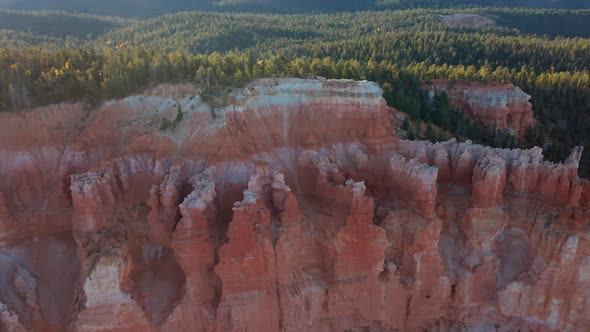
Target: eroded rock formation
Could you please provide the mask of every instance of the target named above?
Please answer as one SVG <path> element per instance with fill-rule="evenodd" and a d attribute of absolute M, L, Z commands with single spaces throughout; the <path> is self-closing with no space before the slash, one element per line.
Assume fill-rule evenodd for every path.
<path fill-rule="evenodd" d="M 563 164 L 544 163 L 541 149 L 501 150 L 453 140 L 439 144 L 401 140 L 394 135 L 395 111 L 387 108 L 380 89 L 374 83 L 333 80 L 264 79 L 231 93 L 215 108 L 202 101 L 192 86 L 161 86 L 141 95 L 106 103 L 95 110 L 86 110 L 82 104 L 56 106 L 21 114 L 0 114 L 0 330 L 5 331 L 456 331 L 510 331 L 529 329 L 540 331 L 585 331 L 590 328 L 588 216 L 590 185 L 576 175 L 581 151 L 577 148 Z M 174 120 L 181 111 L 182 121 L 164 129 L 162 119 Z"/>
<path fill-rule="evenodd" d="M 443 80 L 431 80 L 428 86 L 432 95 L 447 92 L 450 106 L 463 112 L 467 117 L 472 119 L 489 130 L 507 131 L 518 138 L 524 137 L 530 127 L 534 125 L 535 121 L 531 103 L 529 101 L 531 97 L 525 93 L 518 87 L 511 84 L 487 83 Z"/>

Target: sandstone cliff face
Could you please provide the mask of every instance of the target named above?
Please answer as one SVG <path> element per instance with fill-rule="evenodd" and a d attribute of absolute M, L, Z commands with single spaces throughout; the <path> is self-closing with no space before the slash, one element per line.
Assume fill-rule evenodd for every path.
<path fill-rule="evenodd" d="M 428 86 L 432 95 L 442 93 L 443 91 L 447 93 L 451 107 L 463 111 L 466 116 L 491 130 L 496 130 L 507 131 L 513 135 L 520 138 L 524 137 L 530 127 L 534 125 L 535 121 L 531 103 L 529 101 L 531 97 L 525 93 L 519 88 L 511 84 L 482 83 L 468 82 L 457 82 L 446 80 L 433 80 L 431 85 Z"/>
<path fill-rule="evenodd" d="M 397 139 L 380 89 L 374 83 L 334 80 L 264 79 L 228 95 L 222 106 L 212 107 L 201 101 L 190 86 L 161 86 L 144 94 L 106 103 L 90 113 L 81 105 L 63 105 L 17 115 L 0 115 L 0 171 L 0 331 L 421 331 L 425 330 L 514 331 L 518 329 L 584 331 L 590 328 L 588 228 L 590 183 L 577 177 L 577 166 L 582 151 L 577 148 L 563 164 L 544 163 L 541 149 L 505 150 L 452 141 L 435 144 Z M 173 128 L 159 130 L 163 119 L 174 119 L 180 110 L 184 119 Z"/>

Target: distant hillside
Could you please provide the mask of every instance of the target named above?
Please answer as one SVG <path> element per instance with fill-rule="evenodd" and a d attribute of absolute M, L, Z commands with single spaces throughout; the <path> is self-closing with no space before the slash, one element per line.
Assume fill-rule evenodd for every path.
<path fill-rule="evenodd" d="M 443 8 L 467 6 L 527 7 L 534 8 L 544 8 L 577 9 L 590 8 L 590 2 L 586 0 L 104 0 L 100 1 L 80 0 L 0 0 L 0 8 L 22 10 L 59 10 L 100 15 L 109 15 L 129 17 L 147 17 L 180 11 L 189 10 L 248 12 L 278 12 L 276 13 L 315 11 L 327 12 L 378 9 L 435 8 Z"/>
<path fill-rule="evenodd" d="M 123 25 L 126 21 L 125 19 L 100 16 L 95 16 L 83 14 L 73 14 L 62 12 L 26 12 L 20 11 L 0 10 L 0 29 L 9 29 L 27 31 L 59 37 L 71 36 L 76 37 L 85 37 L 88 33 L 96 34 L 100 34 L 111 28 Z"/>
<path fill-rule="evenodd" d="M 490 17 L 495 21 L 495 25 L 475 29 L 482 33 L 491 33 L 506 36 L 533 35 L 555 37 L 590 37 L 590 10 L 571 11 L 567 10 L 512 9 L 477 8 L 478 9 L 436 10 L 419 9 L 394 11 L 374 11 L 347 13 L 282 15 L 276 14 L 184 12 L 134 22 L 123 27 L 111 30 L 97 40 L 100 45 L 111 44 L 115 45 L 136 46 L 171 51 L 180 49 L 198 53 L 225 52 L 236 49 L 240 50 L 254 48 L 267 51 L 292 49 L 302 44 L 308 45 L 378 36 L 396 32 L 437 31 L 445 30 L 462 32 L 463 28 L 455 29 L 442 23 L 438 14 L 465 13 L 473 13 Z"/>
<path fill-rule="evenodd" d="M 25 48 L 31 46 L 42 46 L 52 48 L 90 46 L 105 47 L 140 47 L 171 51 L 180 49 L 198 53 L 226 52 L 233 50 L 255 49 L 269 51 L 292 49 L 301 44 L 314 44 L 365 37 L 403 31 L 431 31 L 472 29 L 484 33 L 492 33 L 506 36 L 529 35 L 556 37 L 590 37 L 590 10 L 520 9 L 485 8 L 459 9 L 421 9 L 302 14 L 220 13 L 199 11 L 174 13 L 153 18 L 137 20 L 51 11 L 36 12 L 0 10 L 0 47 L 9 47 Z M 462 14 L 477 14 L 491 21 L 491 25 L 476 27 L 450 26 L 441 22 L 441 15 Z"/>
<path fill-rule="evenodd" d="M 301 44 L 309 44 L 358 38 L 375 34 L 410 29 L 414 31 L 418 29 L 416 25 L 427 20 L 436 25 L 439 21 L 421 9 L 420 11 L 396 11 L 314 14 L 298 14 L 290 15 L 268 14 L 236 13 L 185 12 L 166 15 L 150 19 L 138 21 L 125 27 L 113 30 L 99 38 L 100 45 L 108 44 L 145 47 L 150 49 L 171 50 L 182 49 L 197 53 L 226 52 L 236 49 L 241 50 L 251 48 L 270 51 L 288 48 Z"/>
<path fill-rule="evenodd" d="M 590 10 L 567 11 L 561 10 L 547 10 L 543 9 L 533 10 L 515 9 L 511 10 L 491 9 L 485 9 L 484 12 L 494 16 L 498 25 L 510 28 L 514 28 L 522 33 L 527 34 L 546 35 L 550 37 L 579 37 L 590 38 Z"/>
<path fill-rule="evenodd" d="M 442 8 L 466 6 L 506 7 L 542 8 L 569 9 L 583 9 L 590 8 L 590 1 L 584 0 L 380 0 L 379 5 L 383 7 L 420 8 Z"/>
<path fill-rule="evenodd" d="M 127 17 L 142 17 L 157 16 L 162 14 L 186 10 L 209 10 L 215 8 L 211 5 L 218 0 L 101 0 L 97 1 L 83 0 L 0 0 L 0 8 L 19 10 L 57 10 L 70 12 L 94 14 L 95 15 L 107 15 Z"/>
<path fill-rule="evenodd" d="M 26 47 L 32 45 L 59 46 L 74 46 L 86 41 L 95 39 L 112 29 L 121 27 L 128 23 L 126 19 L 101 16 L 94 16 L 86 14 L 77 14 L 53 11 L 35 12 L 31 12 L 7 10 L 0 10 L 0 46 Z"/>

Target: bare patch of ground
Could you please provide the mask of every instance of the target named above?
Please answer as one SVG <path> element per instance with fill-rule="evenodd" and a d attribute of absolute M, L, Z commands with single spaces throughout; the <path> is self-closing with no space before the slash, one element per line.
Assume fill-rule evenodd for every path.
<path fill-rule="evenodd" d="M 439 16 L 441 21 L 450 27 L 460 27 L 479 28 L 487 26 L 491 26 L 495 25 L 495 21 L 488 17 L 476 14 L 462 13 L 456 13 L 458 14 L 442 15 Z"/>

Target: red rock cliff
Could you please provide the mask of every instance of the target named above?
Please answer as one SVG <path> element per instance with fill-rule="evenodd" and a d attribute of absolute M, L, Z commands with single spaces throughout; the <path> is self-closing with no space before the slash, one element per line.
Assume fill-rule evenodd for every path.
<path fill-rule="evenodd" d="M 86 110 L 83 105 L 60 105 L 21 114 L 0 114 L 0 331 L 357 331 L 492 330 L 584 331 L 590 329 L 588 215 L 590 184 L 576 176 L 581 150 L 576 149 L 563 164 L 544 163 L 541 149 L 505 150 L 452 141 L 437 144 L 401 140 L 396 137 L 380 89 L 374 83 L 333 80 L 264 79 L 229 94 L 220 106 L 212 107 L 202 101 L 191 86 L 162 86 L 140 95 L 106 103 L 95 110 Z M 161 128 L 162 119 L 175 119 L 180 111 L 183 119 L 171 128 Z"/>
<path fill-rule="evenodd" d="M 529 128 L 534 125 L 535 121 L 531 103 L 529 101 L 531 97 L 525 93 L 518 87 L 511 84 L 464 82 L 465 81 L 434 80 L 427 86 L 432 94 L 446 92 L 448 96 L 451 107 L 463 111 L 466 116 L 483 125 L 492 130 L 508 131 L 515 136 L 521 138 L 525 136 Z"/>

